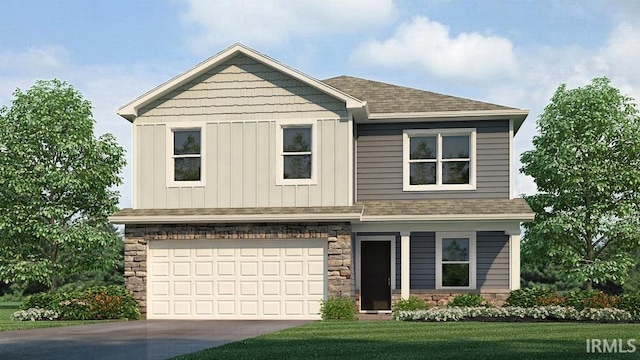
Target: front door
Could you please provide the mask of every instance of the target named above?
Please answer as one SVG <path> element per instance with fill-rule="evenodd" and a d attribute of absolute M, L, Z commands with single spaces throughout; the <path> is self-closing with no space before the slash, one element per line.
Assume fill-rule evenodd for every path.
<path fill-rule="evenodd" d="M 389 241 L 361 241 L 361 310 L 391 310 L 391 278 L 390 259 L 391 253 Z"/>

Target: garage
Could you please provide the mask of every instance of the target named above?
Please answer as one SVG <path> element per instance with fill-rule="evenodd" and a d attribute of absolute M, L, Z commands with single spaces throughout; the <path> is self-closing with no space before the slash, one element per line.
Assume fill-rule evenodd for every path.
<path fill-rule="evenodd" d="M 320 302 L 326 297 L 327 259 L 327 239 L 244 239 L 202 240 L 148 240 L 147 265 L 147 318 L 152 319 L 319 319 Z"/>

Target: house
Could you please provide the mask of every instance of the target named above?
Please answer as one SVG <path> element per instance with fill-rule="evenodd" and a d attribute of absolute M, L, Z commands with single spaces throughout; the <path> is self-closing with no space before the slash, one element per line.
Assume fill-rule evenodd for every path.
<path fill-rule="evenodd" d="M 458 293 L 479 293 L 491 300 L 504 300 L 510 290 L 520 287 L 520 222 L 533 220 L 533 212 L 523 199 L 514 197 L 513 139 L 529 111 L 346 76 L 319 81 L 239 43 L 223 51 L 117 109 L 118 114 L 133 124 L 133 208 L 121 210 L 109 218 L 113 223 L 125 225 L 125 281 L 148 319 L 316 319 L 323 299 L 340 296 L 353 297 L 362 312 L 390 312 L 393 300 L 414 295 L 432 302 L 443 302 Z"/>

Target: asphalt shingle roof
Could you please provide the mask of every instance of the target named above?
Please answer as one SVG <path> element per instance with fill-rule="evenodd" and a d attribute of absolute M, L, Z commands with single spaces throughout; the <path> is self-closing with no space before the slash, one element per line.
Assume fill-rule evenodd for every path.
<path fill-rule="evenodd" d="M 339 76 L 321 81 L 345 93 L 367 102 L 371 113 L 408 113 L 431 112 L 462 111 L 495 110 L 514 110 L 515 108 L 484 102 L 441 94 L 417 89 L 349 76 Z"/>

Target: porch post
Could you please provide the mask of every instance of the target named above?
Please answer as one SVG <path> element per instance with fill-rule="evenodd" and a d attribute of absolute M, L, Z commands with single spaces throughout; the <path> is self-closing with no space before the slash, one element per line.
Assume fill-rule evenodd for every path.
<path fill-rule="evenodd" d="M 516 234 L 509 234 L 509 247 L 510 269 L 509 277 L 510 279 L 510 284 L 509 286 L 510 290 L 516 290 L 520 288 L 520 233 Z"/>
<path fill-rule="evenodd" d="M 410 232 L 406 231 L 402 231 L 401 234 L 401 299 L 408 299 L 410 294 Z"/>

